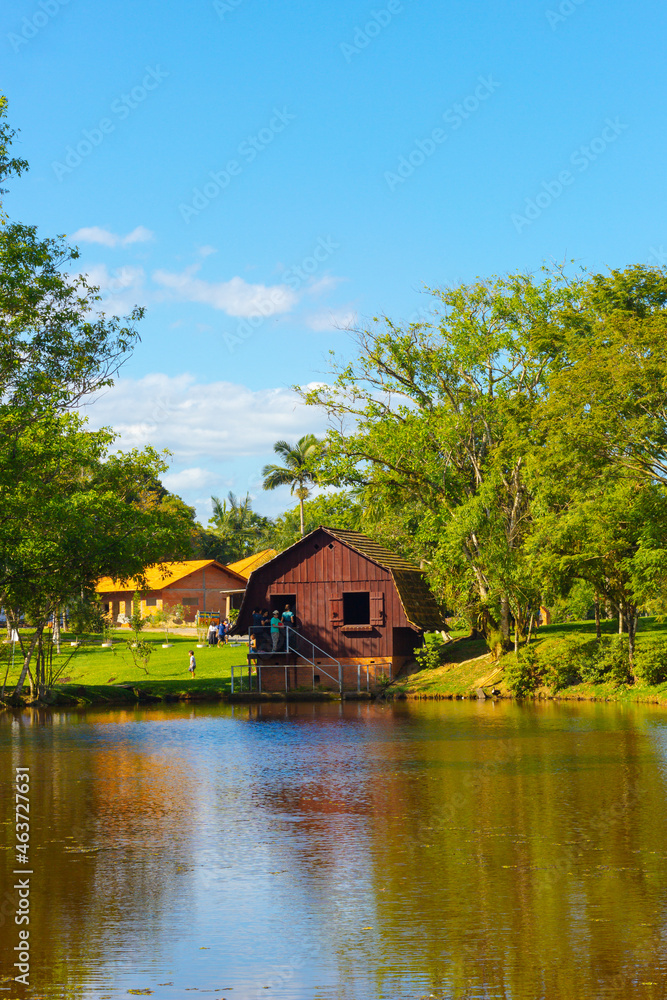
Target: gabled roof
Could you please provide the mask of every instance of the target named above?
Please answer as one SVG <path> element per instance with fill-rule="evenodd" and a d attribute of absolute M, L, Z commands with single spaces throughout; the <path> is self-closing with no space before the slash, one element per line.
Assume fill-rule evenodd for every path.
<path fill-rule="evenodd" d="M 242 576 L 247 580 L 253 571 L 272 559 L 278 554 L 276 549 L 269 548 L 239 561 L 227 565 L 228 569 Z"/>
<path fill-rule="evenodd" d="M 177 562 L 163 562 L 147 568 L 145 572 L 146 584 L 134 578 L 124 582 L 120 580 L 107 577 L 101 578 L 96 585 L 96 590 L 99 594 L 114 591 L 133 591 L 161 590 L 181 580 L 200 569 L 212 566 L 228 572 L 243 584 L 246 582 L 245 578 L 230 568 L 224 566 L 212 558 L 204 560 L 189 560 Z"/>
<path fill-rule="evenodd" d="M 413 628 L 426 631 L 447 629 L 447 625 L 421 570 L 413 563 L 393 553 L 361 532 L 340 530 L 321 526 L 298 541 L 268 562 L 280 559 L 288 552 L 297 549 L 321 530 L 390 572 L 408 621 Z"/>
<path fill-rule="evenodd" d="M 332 529 L 321 526 L 323 530 L 377 564 L 390 571 L 405 613 L 410 624 L 417 629 L 432 630 L 440 630 L 447 627 L 440 610 L 421 570 L 415 565 L 360 532 Z"/>
<path fill-rule="evenodd" d="M 392 552 L 388 549 L 360 532 L 339 530 L 322 526 L 322 529 L 381 566 L 387 569 L 394 569 L 417 572 L 421 572 L 417 566 Z"/>

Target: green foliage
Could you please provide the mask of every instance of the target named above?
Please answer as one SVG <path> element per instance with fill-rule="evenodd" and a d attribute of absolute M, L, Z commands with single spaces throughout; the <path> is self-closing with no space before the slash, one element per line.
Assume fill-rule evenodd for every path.
<path fill-rule="evenodd" d="M 585 580 L 576 578 L 565 597 L 556 597 L 548 603 L 552 624 L 574 621 L 582 621 L 592 616 L 594 607 L 595 593 L 593 586 Z"/>
<path fill-rule="evenodd" d="M 96 596 L 90 595 L 86 598 L 81 598 L 70 601 L 67 610 L 68 627 L 76 634 L 100 634 L 104 632 L 105 622 L 103 608 Z"/>
<path fill-rule="evenodd" d="M 656 685 L 664 683 L 667 679 L 667 639 L 656 639 L 651 642 L 640 645 L 635 655 L 635 662 L 638 677 L 647 684 Z"/>
<path fill-rule="evenodd" d="M 545 681 L 554 693 L 567 687 L 581 682 L 589 665 L 595 661 L 597 646 L 596 640 L 579 637 L 568 637 L 557 645 L 537 652 L 545 673 Z"/>
<path fill-rule="evenodd" d="M 320 468 L 324 444 L 312 434 L 306 434 L 299 439 L 295 446 L 283 440 L 274 443 L 274 452 L 282 458 L 285 463 L 281 466 L 273 464 L 265 466 L 262 471 L 264 490 L 273 490 L 282 486 L 289 486 L 292 494 L 297 496 L 300 503 L 301 535 L 305 534 L 304 517 L 304 505 L 314 485 L 322 481 Z"/>
<path fill-rule="evenodd" d="M 125 645 L 129 652 L 136 668 L 143 670 L 147 676 L 149 673 L 148 666 L 154 649 L 153 645 L 145 640 L 140 639 L 137 634 L 135 637 L 126 641 Z"/>
<path fill-rule="evenodd" d="M 225 564 L 238 561 L 264 548 L 264 538 L 271 524 L 269 519 L 252 511 L 252 503 L 249 493 L 242 499 L 237 497 L 230 491 L 226 499 L 222 501 L 216 496 L 211 497 L 213 511 L 208 528 L 201 541 L 205 556 L 216 559 Z"/>
<path fill-rule="evenodd" d="M 136 590 L 132 599 L 132 613 L 129 620 L 129 624 L 134 636 L 134 642 L 138 642 L 140 634 L 143 629 L 149 620 L 149 616 L 144 617 L 141 613 L 141 594 Z"/>
<path fill-rule="evenodd" d="M 545 669 L 541 663 L 536 650 L 534 646 L 530 645 L 521 649 L 518 654 L 505 670 L 505 681 L 516 699 L 522 699 L 536 691 L 545 681 Z"/>
<path fill-rule="evenodd" d="M 6 123 L 7 99 L 5 95 L 0 94 L 0 183 L 4 182 L 9 176 L 19 176 L 29 168 L 26 160 L 20 158 L 12 157 L 9 152 L 13 139 L 17 132 Z M 0 207 L 0 221 L 4 221 L 4 215 Z M 0 194 L 6 193 L 6 188 L 0 187 Z"/>
<path fill-rule="evenodd" d="M 425 636 L 425 645 L 420 649 L 415 652 L 415 658 L 419 665 L 420 669 L 434 669 L 440 667 L 445 661 L 447 644 L 439 633 L 430 633 Z"/>
<path fill-rule="evenodd" d="M 595 684 L 610 681 L 617 685 L 633 683 L 630 669 L 627 637 L 603 635 L 598 644 L 594 654 L 582 665 L 581 672 L 582 679 L 587 682 Z"/>
<path fill-rule="evenodd" d="M 344 530 L 362 530 L 362 508 L 353 493 L 345 491 L 323 494 L 305 502 L 303 506 L 304 530 L 307 534 L 321 525 Z M 278 551 L 282 551 L 297 541 L 301 536 L 300 506 L 292 509 L 274 520 L 263 536 L 263 547 L 272 547 Z"/>
<path fill-rule="evenodd" d="M 335 380 L 303 391 L 306 402 L 323 407 L 342 422 L 343 430 L 330 431 L 325 473 L 329 481 L 354 487 L 362 504 L 365 527 L 423 565 L 438 598 L 480 623 L 492 646 L 507 645 L 511 612 L 520 635 L 526 635 L 530 613 L 545 594 L 555 601 L 557 618 L 580 618 L 590 612 L 594 592 L 620 612 L 624 629 L 631 631 L 638 607 L 649 601 L 667 606 L 667 425 L 664 418 L 664 387 L 667 381 L 667 272 L 638 265 L 606 274 L 569 276 L 557 268 L 540 277 L 516 274 L 432 292 L 434 312 L 421 322 L 398 325 L 386 316 L 359 332 L 359 358 L 334 367 Z"/>

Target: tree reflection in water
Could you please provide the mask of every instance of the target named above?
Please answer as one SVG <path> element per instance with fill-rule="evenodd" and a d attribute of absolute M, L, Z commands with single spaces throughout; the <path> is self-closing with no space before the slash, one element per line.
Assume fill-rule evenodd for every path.
<path fill-rule="evenodd" d="M 18 763 L 32 766 L 32 840 L 36 885 L 31 926 L 34 986 L 46 996 L 83 995 L 86 989 L 150 985 L 160 997 L 178 995 L 158 981 L 211 989 L 226 979 L 238 997 L 254 997 L 270 982 L 275 995 L 367 998 L 414 996 L 501 998 L 658 998 L 667 979 L 663 940 L 667 926 L 666 805 L 664 777 L 667 716 L 661 710 L 604 705 L 428 703 L 424 704 L 172 708 L 148 712 L 6 714 L 0 718 L 0 751 L 5 775 Z M 13 859 L 12 788 L 3 785 L 3 886 L 12 886 Z M 11 971 L 15 930 L 6 920 L 2 937 L 3 970 Z"/>

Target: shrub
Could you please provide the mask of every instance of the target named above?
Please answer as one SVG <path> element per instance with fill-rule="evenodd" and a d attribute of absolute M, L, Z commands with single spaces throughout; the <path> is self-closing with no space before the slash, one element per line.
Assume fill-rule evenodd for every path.
<path fill-rule="evenodd" d="M 532 693 L 543 683 L 545 671 L 541 663 L 536 650 L 534 646 L 527 646 L 520 650 L 515 660 L 505 670 L 505 680 L 510 690 L 518 700 Z"/>
<path fill-rule="evenodd" d="M 420 669 L 433 669 L 441 666 L 445 661 L 445 650 L 446 644 L 438 632 L 426 636 L 424 646 L 415 652 L 415 658 L 419 665 Z"/>
<path fill-rule="evenodd" d="M 596 684 L 611 681 L 617 685 L 632 683 L 632 677 L 630 670 L 627 636 L 603 636 L 599 642 L 596 655 L 581 671 L 584 680 Z"/>
<path fill-rule="evenodd" d="M 638 648 L 635 656 L 636 668 L 638 677 L 649 685 L 657 685 L 667 681 L 667 640 L 663 639 L 644 644 Z"/>
<path fill-rule="evenodd" d="M 596 650 L 596 641 L 592 640 L 573 637 L 568 637 L 555 647 L 548 648 L 539 655 L 545 668 L 547 681 L 554 693 L 568 686 L 580 683 L 590 666 L 595 662 Z"/>

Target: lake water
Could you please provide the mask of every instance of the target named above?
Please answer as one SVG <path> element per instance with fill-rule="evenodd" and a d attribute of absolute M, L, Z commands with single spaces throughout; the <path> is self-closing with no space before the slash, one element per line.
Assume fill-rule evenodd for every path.
<path fill-rule="evenodd" d="M 2 976 L 11 976 L 19 930 L 15 924 L 14 767 L 31 767 L 30 986 L 0 980 L 0 997 L 125 999 L 130 991 L 151 991 L 156 1000 L 188 1000 L 193 991 L 205 998 L 319 1000 L 436 997 L 517 1000 L 665 998 L 667 986 L 667 714 L 659 709 L 592 705 L 445 702 L 395 705 L 172 706 L 165 710 L 2 714 L 0 720 L 2 771 Z"/>

